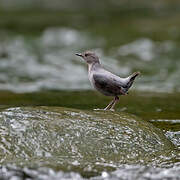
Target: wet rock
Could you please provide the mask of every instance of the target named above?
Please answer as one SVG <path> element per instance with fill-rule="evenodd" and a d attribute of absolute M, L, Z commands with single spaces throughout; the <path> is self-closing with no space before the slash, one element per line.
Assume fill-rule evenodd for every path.
<path fill-rule="evenodd" d="M 1 164 L 14 164 L 20 166 L 32 166 L 30 167 L 43 166 L 50 167 L 55 169 L 74 170 L 82 170 L 82 172 L 94 172 L 98 173 L 105 170 L 109 171 L 117 168 L 124 164 L 137 164 L 161 166 L 168 166 L 173 162 L 177 155 L 173 144 L 166 138 L 162 132 L 151 124 L 133 115 L 121 112 L 87 111 L 58 107 L 17 107 L 6 109 L 0 112 L 0 160 Z"/>

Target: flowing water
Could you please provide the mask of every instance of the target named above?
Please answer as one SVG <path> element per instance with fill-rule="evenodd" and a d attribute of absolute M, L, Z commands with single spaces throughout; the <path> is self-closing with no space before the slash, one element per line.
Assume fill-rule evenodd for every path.
<path fill-rule="evenodd" d="M 136 83 L 135 89 L 140 90 L 164 92 L 169 92 L 180 91 L 180 81 L 177 80 L 180 74 L 179 48 L 178 43 L 171 40 L 155 41 L 149 38 L 141 37 L 124 44 L 117 46 L 109 47 L 106 53 L 103 49 L 98 47 L 104 46 L 104 48 L 109 45 L 105 38 L 101 36 L 94 36 L 90 33 L 81 31 L 76 29 L 60 27 L 48 28 L 42 32 L 39 36 L 31 37 L 20 35 L 10 35 L 7 33 L 3 34 L 3 38 L 0 48 L 1 57 L 0 66 L 0 90 L 8 90 L 16 92 L 26 92 L 39 91 L 43 89 L 53 90 L 68 89 L 89 89 L 91 88 L 87 78 L 87 69 L 85 63 L 74 55 L 77 52 L 92 48 L 97 52 L 100 57 L 102 64 L 108 69 L 123 77 L 125 77 L 137 70 L 138 70 L 142 73 L 142 77 L 139 78 Z"/>
<path fill-rule="evenodd" d="M 172 179 L 180 179 L 180 59 L 180 30 L 179 15 L 180 5 L 178 1 L 158 1 L 154 3 L 137 0 L 131 4 L 125 1 L 120 3 L 108 0 L 103 3 L 93 1 L 87 4 L 80 0 L 75 4 L 69 0 L 60 2 L 55 0 L 51 3 L 31 0 L 27 4 L 19 0 L 13 2 L 1 0 L 0 5 L 0 146 L 0 179 L 93 179 Z M 99 56 L 103 66 L 118 75 L 125 77 L 137 70 L 142 73 L 136 80 L 128 96 L 120 97 L 120 101 L 116 108 L 116 112 L 93 111 L 94 108 L 104 108 L 111 99 L 93 91 L 88 80 L 86 63 L 75 55 L 76 52 L 81 52 L 88 49 L 95 51 Z M 91 7 L 92 11 L 86 9 Z"/>

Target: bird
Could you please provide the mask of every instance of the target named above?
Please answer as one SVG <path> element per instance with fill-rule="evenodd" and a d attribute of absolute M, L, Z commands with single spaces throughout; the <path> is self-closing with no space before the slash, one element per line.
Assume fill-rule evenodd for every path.
<path fill-rule="evenodd" d="M 94 52 L 90 51 L 86 51 L 82 53 L 76 53 L 75 55 L 80 57 L 83 58 L 88 65 L 88 77 L 91 84 L 96 90 L 103 94 L 107 96 L 112 96 L 114 97 L 112 101 L 103 109 L 106 110 L 114 111 L 114 108 L 116 104 L 119 100 L 119 96 L 122 95 L 127 95 L 128 93 L 129 88 L 131 87 L 135 79 L 140 73 L 141 72 L 135 72 L 129 76 L 125 78 L 122 78 L 110 72 L 103 68 L 101 64 L 98 56 Z"/>

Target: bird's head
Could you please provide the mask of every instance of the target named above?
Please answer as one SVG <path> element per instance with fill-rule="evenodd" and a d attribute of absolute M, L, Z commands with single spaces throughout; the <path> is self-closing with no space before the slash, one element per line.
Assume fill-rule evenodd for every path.
<path fill-rule="evenodd" d="M 93 52 L 89 51 L 86 51 L 82 53 L 76 53 L 76 55 L 82 57 L 87 63 L 88 64 L 99 63 L 99 59 L 97 55 Z"/>

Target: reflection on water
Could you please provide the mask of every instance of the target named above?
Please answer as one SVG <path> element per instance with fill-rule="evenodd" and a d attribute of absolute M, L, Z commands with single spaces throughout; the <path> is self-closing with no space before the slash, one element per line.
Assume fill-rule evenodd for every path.
<path fill-rule="evenodd" d="M 111 71 L 123 77 L 127 76 L 134 71 L 139 70 L 142 74 L 140 78 L 138 78 L 134 88 L 138 90 L 158 91 L 171 92 L 175 90 L 180 92 L 180 81 L 177 80 L 180 74 L 180 62 L 177 56 L 179 49 L 175 42 L 171 41 L 167 41 L 157 42 L 147 38 L 141 38 L 129 43 L 116 47 L 110 47 L 107 54 L 101 47 L 106 46 L 106 41 L 105 37 L 93 36 L 86 32 L 68 28 L 49 28 L 38 36 L 28 37 L 20 35 L 13 35 L 9 36 L 5 32 L 0 45 L 0 90 L 10 90 L 16 92 L 28 92 L 37 91 L 43 89 L 87 89 L 91 88 L 87 76 L 87 69 L 85 63 L 75 56 L 75 52 L 83 51 L 87 49 L 94 49 L 100 57 L 102 64 Z"/>

